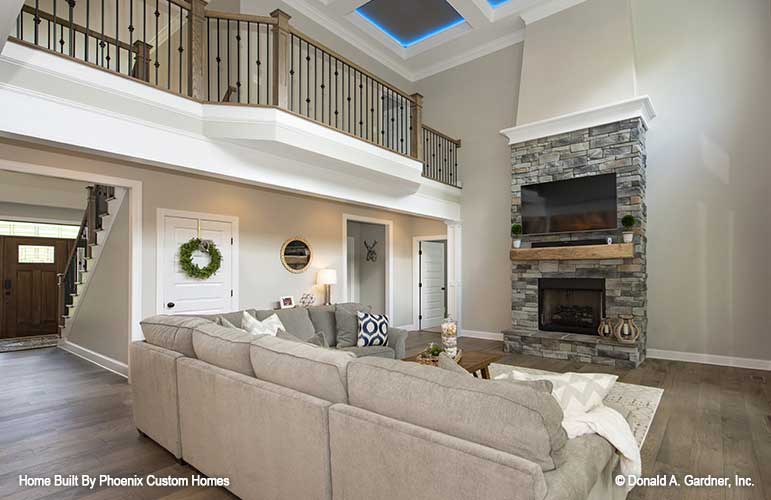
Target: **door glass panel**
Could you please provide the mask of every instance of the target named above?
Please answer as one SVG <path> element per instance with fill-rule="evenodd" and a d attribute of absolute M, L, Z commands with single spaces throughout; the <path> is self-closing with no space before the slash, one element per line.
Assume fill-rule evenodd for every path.
<path fill-rule="evenodd" d="M 18 250 L 19 254 L 18 259 L 18 263 L 22 264 L 25 263 L 44 263 L 51 264 L 55 263 L 55 246 L 18 245 Z"/>
<path fill-rule="evenodd" d="M 79 226 L 54 224 L 36 223 L 12 221 L 0 221 L 0 235 L 13 236 L 20 236 L 43 237 L 70 239 L 76 239 L 79 231 Z"/>

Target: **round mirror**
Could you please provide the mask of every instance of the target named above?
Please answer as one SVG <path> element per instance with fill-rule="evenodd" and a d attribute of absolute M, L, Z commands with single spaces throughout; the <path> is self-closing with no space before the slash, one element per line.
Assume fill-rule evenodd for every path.
<path fill-rule="evenodd" d="M 291 238 L 284 243 L 281 249 L 280 257 L 282 263 L 287 270 L 294 273 L 300 273 L 307 270 L 312 260 L 312 252 L 308 243 L 304 240 L 300 238 Z"/>

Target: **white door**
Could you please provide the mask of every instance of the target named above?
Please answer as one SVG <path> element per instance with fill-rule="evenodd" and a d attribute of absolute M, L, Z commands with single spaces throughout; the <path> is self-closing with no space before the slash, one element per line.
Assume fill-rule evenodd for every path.
<path fill-rule="evenodd" d="M 446 285 L 445 242 L 437 242 L 425 241 L 420 243 L 420 329 L 426 329 L 440 325 L 446 314 Z"/>
<path fill-rule="evenodd" d="M 160 311 L 165 314 L 209 314 L 231 311 L 237 309 L 237 297 L 234 297 L 234 260 L 237 224 L 232 221 L 220 220 L 212 220 L 202 217 L 175 215 L 163 214 L 159 216 L 162 227 L 159 233 L 159 249 L 160 255 L 158 277 L 160 281 Z M 209 278 L 204 280 L 189 277 L 181 270 L 179 262 L 179 247 L 195 237 L 205 240 L 212 240 L 222 255 L 222 262 L 219 270 Z M 202 267 L 209 264 L 209 256 L 201 252 L 194 252 L 192 261 Z"/>

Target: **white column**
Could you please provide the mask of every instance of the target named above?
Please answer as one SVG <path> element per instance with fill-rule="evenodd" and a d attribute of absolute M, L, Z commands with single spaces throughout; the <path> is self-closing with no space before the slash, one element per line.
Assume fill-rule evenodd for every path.
<path fill-rule="evenodd" d="M 9 35 L 16 33 L 16 26 L 17 18 L 21 10 L 25 0 L 3 0 L 0 4 L 0 51 L 1 53 Z"/>
<path fill-rule="evenodd" d="M 457 321 L 460 335 L 462 332 L 462 226 L 460 222 L 452 221 L 447 221 L 447 282 L 448 288 L 447 292 L 448 310 L 448 314 Z"/>

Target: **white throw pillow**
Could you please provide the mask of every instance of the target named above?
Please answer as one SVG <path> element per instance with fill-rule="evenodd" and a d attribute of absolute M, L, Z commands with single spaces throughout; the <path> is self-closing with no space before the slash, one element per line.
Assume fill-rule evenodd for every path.
<path fill-rule="evenodd" d="M 552 394 L 562 409 L 565 417 L 587 413 L 593 409 L 603 405 L 603 401 L 615 383 L 618 377 L 615 375 L 595 373 L 577 373 L 571 372 L 563 374 L 533 374 L 513 369 L 510 374 L 510 378 L 517 380 L 546 380 L 551 382 L 553 386 Z"/>
<path fill-rule="evenodd" d="M 253 335 L 267 335 L 276 336 L 279 329 L 286 330 L 277 314 L 274 314 L 262 321 L 258 320 L 253 316 L 244 310 L 242 317 L 242 329 Z"/>

